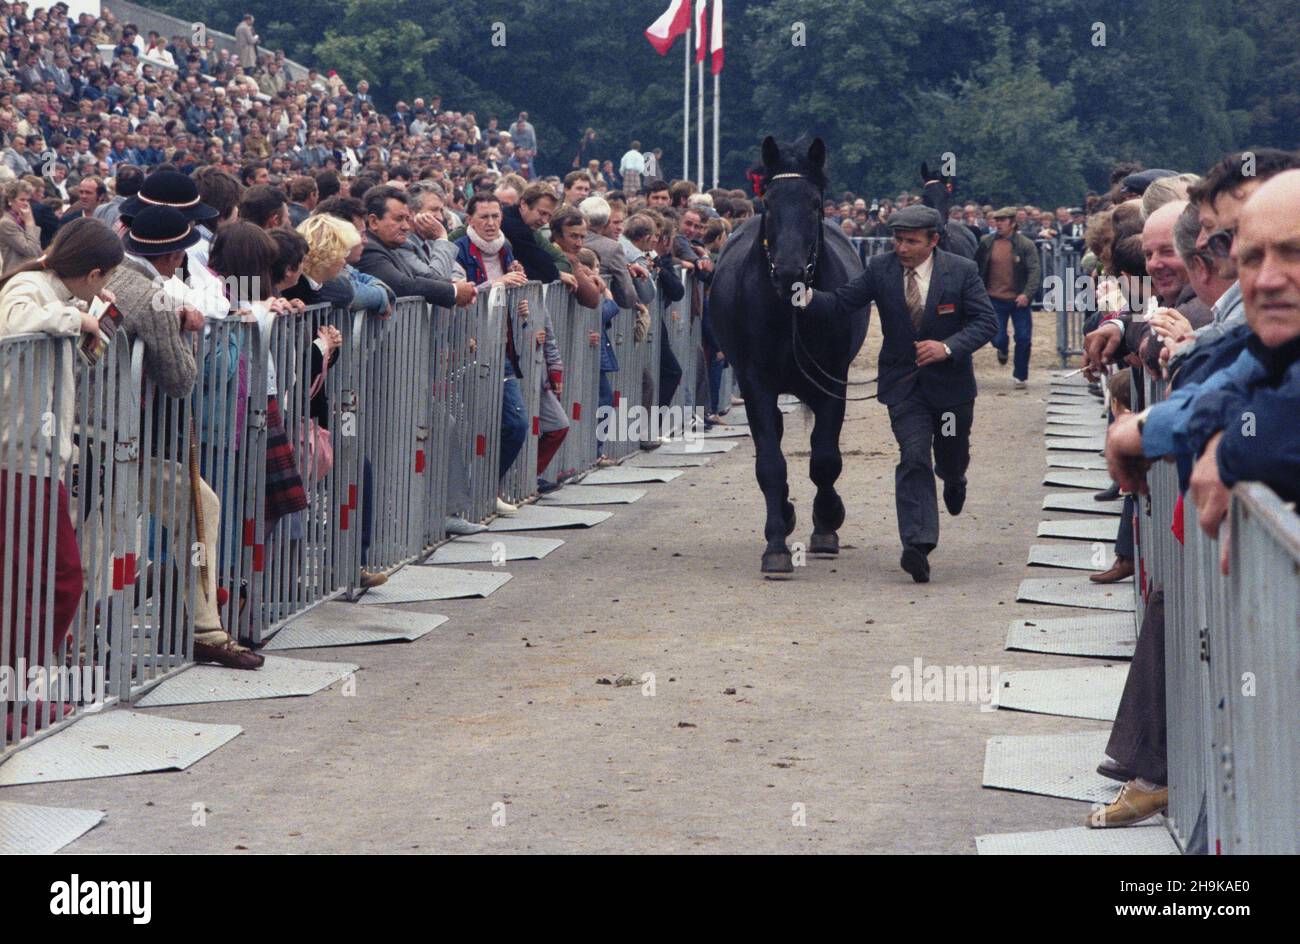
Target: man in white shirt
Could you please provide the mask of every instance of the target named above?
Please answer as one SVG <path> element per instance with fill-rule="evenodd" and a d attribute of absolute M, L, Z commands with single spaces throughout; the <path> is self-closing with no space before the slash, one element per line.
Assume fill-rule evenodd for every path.
<path fill-rule="evenodd" d="M 641 188 L 642 178 L 646 171 L 645 160 L 641 152 L 641 142 L 634 140 L 631 144 L 629 150 L 622 156 L 619 169 L 623 179 L 623 188 L 625 195 L 629 198 L 637 195 Z"/>

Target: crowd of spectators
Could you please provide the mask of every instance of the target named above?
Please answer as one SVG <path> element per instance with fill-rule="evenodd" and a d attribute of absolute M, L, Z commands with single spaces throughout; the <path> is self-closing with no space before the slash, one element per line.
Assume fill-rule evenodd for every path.
<path fill-rule="evenodd" d="M 1180 491 L 1172 520 L 1151 523 L 1184 541 L 1184 509 L 1207 535 L 1220 538 L 1224 573 L 1231 567 L 1225 535 L 1231 488 L 1239 482 L 1263 482 L 1289 504 L 1300 498 L 1300 283 L 1300 153 L 1261 149 L 1228 154 L 1202 174 L 1125 166 L 1115 169 L 1112 191 L 1097 201 L 1088 220 L 1086 265 L 1097 275 L 1096 291 L 1085 320 L 1084 363 L 1089 378 L 1107 384 L 1110 420 L 1105 453 L 1114 485 L 1095 496 L 1100 500 L 1124 499 L 1114 564 L 1091 578 L 1098 583 L 1114 583 L 1135 577 L 1134 520 L 1137 496 L 1149 491 L 1148 472 L 1157 461 L 1173 462 Z M 1168 800 L 1164 587 L 1151 587 L 1136 649 L 1100 773 L 1125 784 L 1114 801 L 1090 815 L 1090 826 L 1129 826 L 1165 810 Z M 1168 385 L 1166 397 L 1153 405 L 1134 402 L 1131 392 L 1143 373 Z"/>

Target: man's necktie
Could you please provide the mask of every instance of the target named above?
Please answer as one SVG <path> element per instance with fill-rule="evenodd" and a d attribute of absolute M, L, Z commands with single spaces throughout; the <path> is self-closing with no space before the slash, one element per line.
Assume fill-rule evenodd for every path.
<path fill-rule="evenodd" d="M 914 330 L 919 334 L 924 310 L 923 300 L 921 296 L 917 274 L 915 269 L 908 269 L 907 273 L 905 294 L 906 302 Z"/>

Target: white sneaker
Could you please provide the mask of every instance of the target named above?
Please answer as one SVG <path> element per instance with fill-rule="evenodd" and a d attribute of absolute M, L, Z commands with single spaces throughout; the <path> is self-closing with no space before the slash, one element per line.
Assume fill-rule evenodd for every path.
<path fill-rule="evenodd" d="M 496 503 L 496 514 L 503 517 L 513 516 L 518 510 L 517 506 L 509 503 L 498 497 Z"/>
<path fill-rule="evenodd" d="M 448 535 L 467 535 L 479 533 L 488 530 L 486 525 L 469 521 L 460 516 L 447 516 L 444 522 L 444 529 Z"/>
<path fill-rule="evenodd" d="M 1013 378 L 1013 388 L 1017 390 L 1026 390 L 1028 385 L 1026 380 L 1022 380 Z"/>

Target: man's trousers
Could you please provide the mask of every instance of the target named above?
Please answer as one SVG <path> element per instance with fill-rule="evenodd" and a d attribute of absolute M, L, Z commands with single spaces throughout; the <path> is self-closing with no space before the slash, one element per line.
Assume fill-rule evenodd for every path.
<path fill-rule="evenodd" d="M 969 443 L 973 417 L 974 400 L 941 409 L 930 407 L 914 389 L 911 396 L 899 403 L 888 405 L 891 427 L 900 449 L 900 458 L 895 471 L 895 502 L 899 535 L 903 545 L 917 547 L 927 554 L 937 545 L 939 530 L 935 475 L 947 483 L 963 483 L 970 458 Z"/>

